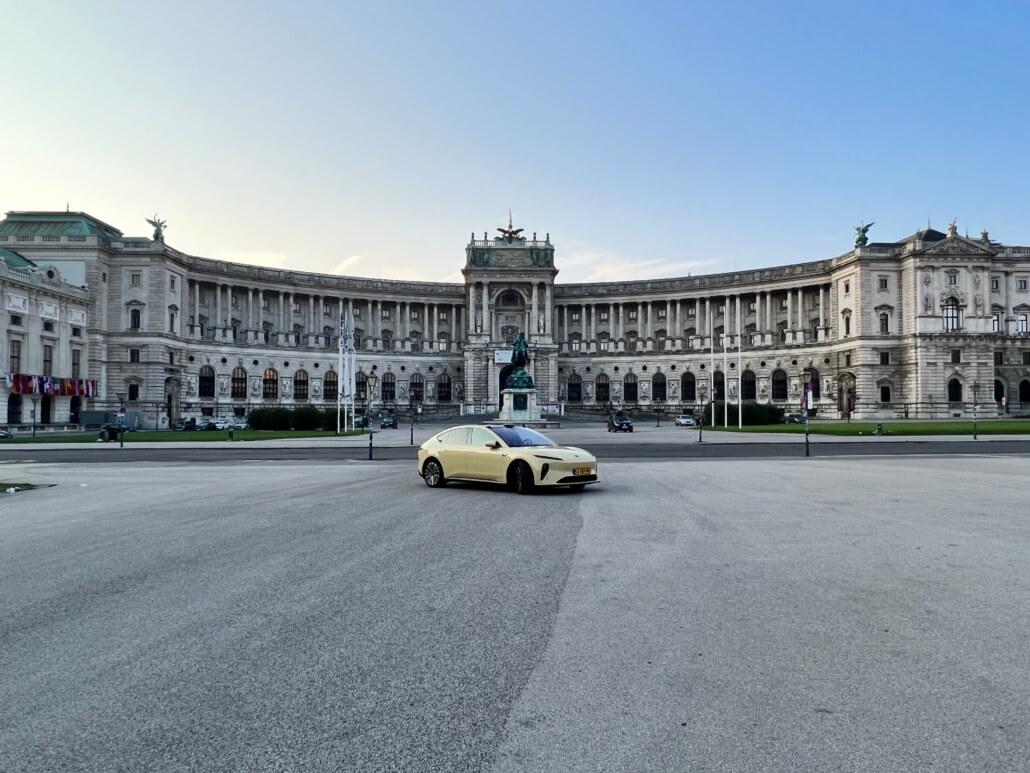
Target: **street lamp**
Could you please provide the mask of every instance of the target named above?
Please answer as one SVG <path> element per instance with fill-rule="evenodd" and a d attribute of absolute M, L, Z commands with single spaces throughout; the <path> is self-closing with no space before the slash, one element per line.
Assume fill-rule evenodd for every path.
<path fill-rule="evenodd" d="M 698 393 L 700 397 L 701 407 L 700 423 L 699 426 L 698 442 L 703 442 L 703 428 L 705 420 L 705 399 L 707 392 L 707 384 L 700 384 L 698 387 Z"/>
<path fill-rule="evenodd" d="M 973 439 L 977 440 L 977 409 L 978 393 L 980 389 L 980 385 L 977 381 L 972 384 L 972 389 L 974 397 L 973 406 Z"/>
<path fill-rule="evenodd" d="M 812 368 L 805 368 L 802 372 L 803 382 L 803 393 L 802 402 L 804 410 L 805 422 L 805 456 L 810 457 L 809 432 L 809 420 L 811 404 L 811 400 L 813 392 L 811 380 L 812 376 Z"/>
<path fill-rule="evenodd" d="M 656 427 L 660 427 L 660 419 L 662 408 L 660 399 L 655 399 L 656 416 L 657 420 Z"/>
<path fill-rule="evenodd" d="M 124 430 L 123 421 L 125 409 L 124 403 L 126 395 L 126 392 L 118 392 L 116 395 L 120 404 L 118 418 L 118 430 L 120 445 L 120 447 L 124 447 Z"/>
<path fill-rule="evenodd" d="M 32 404 L 32 437 L 35 438 L 36 436 L 36 425 L 37 407 L 39 400 L 39 396 L 34 394 L 30 397 Z"/>
<path fill-rule="evenodd" d="M 368 425 L 369 431 L 369 460 L 373 460 L 373 432 L 371 424 L 371 417 L 372 403 L 375 387 L 378 381 L 378 376 L 372 371 L 366 378 L 366 392 L 367 404 L 365 420 Z"/>

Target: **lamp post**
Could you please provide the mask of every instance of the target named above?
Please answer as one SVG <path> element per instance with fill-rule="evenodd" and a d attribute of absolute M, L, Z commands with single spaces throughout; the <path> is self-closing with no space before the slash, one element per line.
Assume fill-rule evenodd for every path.
<path fill-rule="evenodd" d="M 699 428 L 698 443 L 703 442 L 703 428 L 705 420 L 705 399 L 707 392 L 707 387 L 704 383 L 698 386 L 698 393 L 700 397 L 701 409 Z"/>
<path fill-rule="evenodd" d="M 30 397 L 32 404 L 32 437 L 35 438 L 36 436 L 36 425 L 37 407 L 39 400 L 39 396 L 34 394 Z"/>
<path fill-rule="evenodd" d="M 118 418 L 118 430 L 120 445 L 120 447 L 124 447 L 124 427 L 123 422 L 125 410 L 124 403 L 126 395 L 125 391 L 116 393 L 120 404 Z"/>
<path fill-rule="evenodd" d="M 422 409 L 421 404 L 416 399 L 412 399 L 410 406 L 410 433 L 409 444 L 413 446 L 413 434 L 415 423 L 416 413 L 420 414 Z"/>
<path fill-rule="evenodd" d="M 655 400 L 656 416 L 656 427 L 660 427 L 660 418 L 662 410 L 661 401 L 658 399 Z"/>
<path fill-rule="evenodd" d="M 972 384 L 972 389 L 974 397 L 973 406 L 973 439 L 977 440 L 977 411 L 978 393 L 980 389 L 980 385 L 977 381 Z"/>
<path fill-rule="evenodd" d="M 810 406 L 812 394 L 812 383 L 811 385 L 812 372 L 812 368 L 805 368 L 802 373 L 803 381 L 803 396 L 802 400 L 805 418 L 805 456 L 810 457 L 809 432 L 809 426 Z"/>
<path fill-rule="evenodd" d="M 371 424 L 371 413 L 375 387 L 378 381 L 378 376 L 372 371 L 366 378 L 366 386 L 367 406 L 365 419 L 368 424 L 369 434 L 369 442 L 368 457 L 370 461 L 373 460 L 373 430 Z"/>

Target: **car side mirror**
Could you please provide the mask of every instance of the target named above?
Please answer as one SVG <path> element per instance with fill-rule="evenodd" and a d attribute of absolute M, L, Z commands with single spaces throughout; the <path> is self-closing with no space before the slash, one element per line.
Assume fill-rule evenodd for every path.
<path fill-rule="evenodd" d="M 486 442 L 485 446 L 492 449 L 497 449 L 501 447 L 501 445 L 499 441 L 495 441 L 487 443 Z"/>

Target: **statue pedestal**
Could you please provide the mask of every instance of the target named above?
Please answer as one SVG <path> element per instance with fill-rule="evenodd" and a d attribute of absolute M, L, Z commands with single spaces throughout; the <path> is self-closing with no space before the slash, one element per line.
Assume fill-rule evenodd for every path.
<path fill-rule="evenodd" d="M 503 406 L 500 411 L 498 418 L 501 423 L 517 423 L 529 421 L 539 421 L 541 417 L 537 403 L 537 397 L 535 389 L 521 389 L 509 388 L 501 391 L 503 398 Z"/>

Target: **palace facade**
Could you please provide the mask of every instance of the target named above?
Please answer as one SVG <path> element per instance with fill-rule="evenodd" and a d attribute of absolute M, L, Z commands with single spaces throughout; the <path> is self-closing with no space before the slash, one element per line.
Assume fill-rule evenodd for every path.
<path fill-rule="evenodd" d="M 510 227 L 497 237 L 472 235 L 464 251 L 463 284 L 377 280 L 243 265 L 184 254 L 166 243 L 159 223 L 152 238 L 130 236 L 83 212 L 9 212 L 0 224 L 0 287 L 5 306 L 0 354 L 8 375 L 0 389 L 0 425 L 25 427 L 29 399 L 41 425 L 75 425 L 84 410 L 114 410 L 123 404 L 148 426 L 166 427 L 177 417 L 242 417 L 255 407 L 308 405 L 333 409 L 343 386 L 337 366 L 341 314 L 351 324 L 357 364 L 356 403 L 359 410 L 405 413 L 419 405 L 428 414 L 491 414 L 498 411 L 512 340 L 521 329 L 530 343 L 532 374 L 544 412 L 631 410 L 693 411 L 711 399 L 724 403 L 733 424 L 739 403 L 757 402 L 832 418 L 876 419 L 989 416 L 1030 411 L 1030 248 L 959 236 L 953 223 L 946 234 L 929 228 L 895 242 L 864 243 L 835 258 L 748 271 L 617 283 L 557 284 L 556 248 L 549 236 L 526 238 Z"/>

